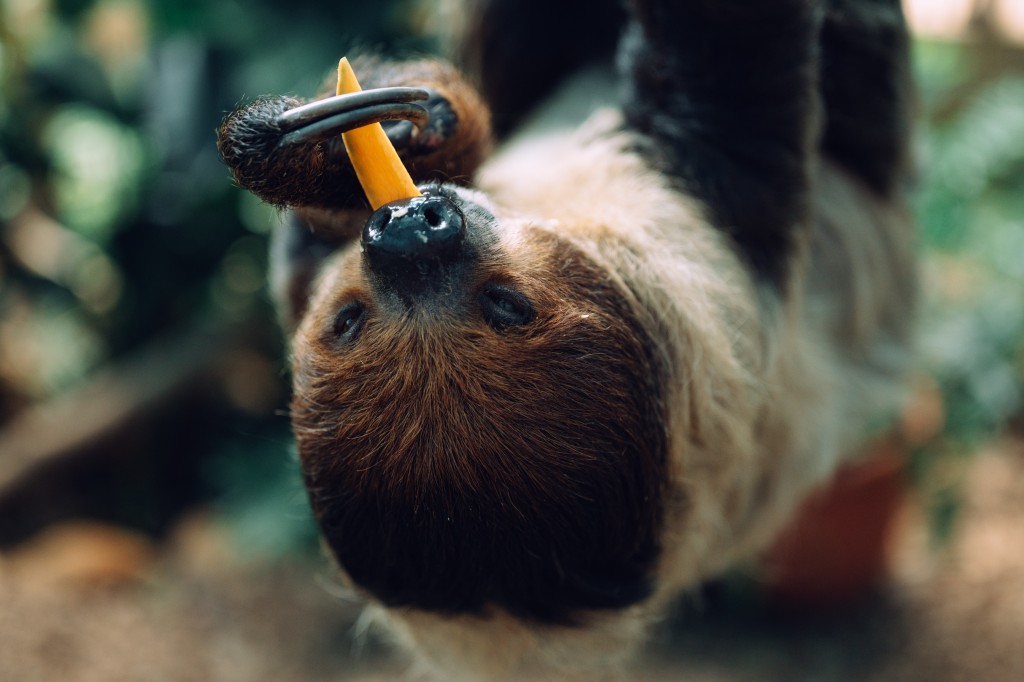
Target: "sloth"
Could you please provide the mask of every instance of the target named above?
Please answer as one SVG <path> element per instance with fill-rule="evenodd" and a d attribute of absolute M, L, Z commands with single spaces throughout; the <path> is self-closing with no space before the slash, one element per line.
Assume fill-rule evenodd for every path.
<path fill-rule="evenodd" d="M 290 344 L 293 384 L 291 416 L 303 478 L 322 535 L 346 582 L 366 598 L 374 615 L 440 680 L 596 679 L 620 669 L 673 602 L 704 580 L 766 548 L 801 501 L 900 410 L 910 358 L 916 287 L 912 229 L 906 205 L 912 101 L 904 21 L 898 0 L 639 0 L 593 3 L 586 20 L 572 4 L 531 0 L 468 2 L 451 21 L 456 68 L 441 60 L 355 59 L 365 92 L 304 102 L 291 97 L 266 97 L 230 113 L 219 130 L 218 147 L 239 185 L 286 211 L 272 244 L 272 292 Z M 339 133 L 380 120 L 423 195 L 367 209 Z"/>

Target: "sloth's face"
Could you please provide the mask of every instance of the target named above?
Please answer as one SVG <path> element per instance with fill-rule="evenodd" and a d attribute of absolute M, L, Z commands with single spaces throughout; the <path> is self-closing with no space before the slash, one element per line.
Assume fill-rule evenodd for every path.
<path fill-rule="evenodd" d="M 327 543 L 353 582 L 385 603 L 453 613 L 483 612 L 492 605 L 543 622 L 571 622 L 580 610 L 620 607 L 644 599 L 656 555 L 665 446 L 658 376 L 650 341 L 616 279 L 555 233 L 524 221 L 502 220 L 464 193 L 434 187 L 425 198 L 383 207 L 369 221 L 359 242 L 339 254 L 326 270 L 295 339 L 293 421 L 310 499 Z"/>

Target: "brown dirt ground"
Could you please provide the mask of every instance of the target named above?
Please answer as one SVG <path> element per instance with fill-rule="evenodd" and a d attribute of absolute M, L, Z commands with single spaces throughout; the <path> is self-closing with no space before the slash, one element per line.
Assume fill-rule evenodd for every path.
<path fill-rule="evenodd" d="M 245 562 L 230 553 L 214 522 L 200 514 L 183 523 L 172 540 L 159 547 L 122 531 L 85 524 L 65 525 L 0 558 L 0 681 L 7 682 L 263 682 L 365 682 L 402 679 L 403 664 L 380 645 L 356 636 L 359 605 L 340 598 L 331 587 L 327 564 Z M 879 595 L 855 609 L 825 617 L 784 617 L 712 598 L 689 606 L 656 633 L 634 679 L 647 681 L 756 682 L 936 681 L 1019 682 L 1024 675 L 1024 443 L 1013 440 L 975 457 L 966 478 L 966 504 L 954 541 L 940 553 L 928 549 L 920 523 L 910 513 L 901 530 L 891 579 Z"/>

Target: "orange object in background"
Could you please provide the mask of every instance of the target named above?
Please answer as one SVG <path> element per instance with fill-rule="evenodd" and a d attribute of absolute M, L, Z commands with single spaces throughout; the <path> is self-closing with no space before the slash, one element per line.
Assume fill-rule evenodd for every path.
<path fill-rule="evenodd" d="M 908 453 L 930 441 L 941 431 L 944 420 L 941 394 L 934 383 L 926 380 L 913 395 L 892 432 L 870 446 L 864 458 L 841 469 L 829 485 L 806 500 L 789 525 L 780 535 L 763 560 L 760 581 L 764 585 L 769 605 L 783 609 L 814 611 L 836 606 L 854 606 L 857 601 L 867 597 L 884 582 L 889 570 L 893 530 L 909 491 L 905 470 Z"/>
<path fill-rule="evenodd" d="M 890 531 L 906 495 L 902 452 L 891 444 L 884 442 L 868 460 L 842 469 L 830 485 L 804 502 L 796 517 L 776 541 L 764 561 L 762 581 L 766 587 L 768 601 L 774 606 L 799 609 L 811 609 L 840 605 L 851 605 L 870 594 L 884 579 L 888 568 Z"/>

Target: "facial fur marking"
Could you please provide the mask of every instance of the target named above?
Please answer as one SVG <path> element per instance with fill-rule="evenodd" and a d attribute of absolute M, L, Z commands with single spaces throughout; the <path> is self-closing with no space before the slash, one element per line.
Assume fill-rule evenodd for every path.
<path fill-rule="evenodd" d="M 537 252 L 561 264 L 558 279 L 530 282 L 530 302 L 512 289 L 492 286 L 510 301 L 511 315 L 524 316 L 523 305 L 538 309 L 531 333 L 517 342 L 468 333 L 457 321 L 409 336 L 378 314 L 373 335 L 340 355 L 311 336 L 300 336 L 293 417 L 312 502 L 329 544 L 352 579 L 385 603 L 454 612 L 478 612 L 489 603 L 542 622 L 572 622 L 581 610 L 618 608 L 648 595 L 647 574 L 657 554 L 658 500 L 665 445 L 659 423 L 658 373 L 644 331 L 591 264 L 545 236 Z M 585 318 L 556 312 L 564 300 L 577 300 L 593 310 Z M 408 373 L 378 373 L 384 367 L 408 367 Z M 401 555 L 411 559 L 395 565 L 383 557 Z M 595 405 L 592 386 L 604 387 Z M 370 471 L 361 463 L 377 462 Z M 495 536 L 487 528 L 504 529 Z"/>

